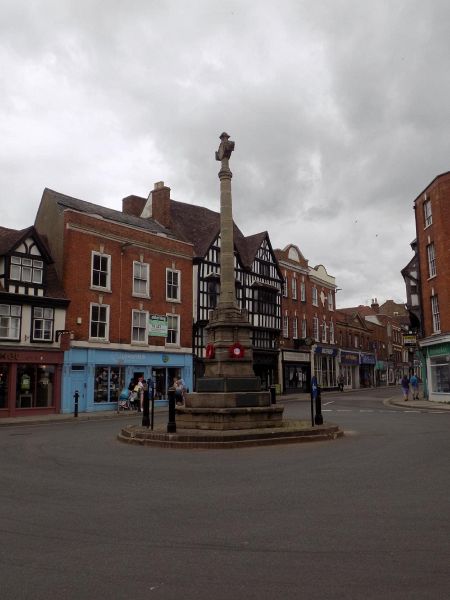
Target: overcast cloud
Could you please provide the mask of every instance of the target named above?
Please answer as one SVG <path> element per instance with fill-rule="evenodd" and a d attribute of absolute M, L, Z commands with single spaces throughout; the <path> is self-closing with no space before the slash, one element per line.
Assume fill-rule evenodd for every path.
<path fill-rule="evenodd" d="M 406 300 L 400 271 L 413 256 L 409 245 L 415 236 L 412 201 L 436 175 L 449 170 L 450 77 L 449 0 L 284 0 L 272 1 L 161 0 L 2 0 L 0 27 L 0 190 L 0 225 L 20 229 L 32 224 L 44 187 L 120 210 L 122 198 L 130 194 L 146 196 L 158 180 L 171 187 L 173 199 L 219 209 L 219 166 L 214 157 L 222 130 L 228 132 L 237 145 L 231 159 L 234 219 L 246 236 L 267 229 L 275 248 L 295 243 L 312 265 L 323 264 L 341 289 L 338 295 L 338 307 L 370 302 L 370 298 Z"/>

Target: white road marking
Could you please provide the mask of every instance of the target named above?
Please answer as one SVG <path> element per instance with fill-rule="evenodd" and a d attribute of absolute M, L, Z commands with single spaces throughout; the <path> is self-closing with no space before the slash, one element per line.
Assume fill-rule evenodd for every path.
<path fill-rule="evenodd" d="M 325 406 L 329 404 L 336 402 L 334 401 L 330 401 L 325 403 L 324 402 L 324 406 Z"/>
<path fill-rule="evenodd" d="M 360 412 L 375 412 L 371 409 L 360 409 L 359 413 Z"/>

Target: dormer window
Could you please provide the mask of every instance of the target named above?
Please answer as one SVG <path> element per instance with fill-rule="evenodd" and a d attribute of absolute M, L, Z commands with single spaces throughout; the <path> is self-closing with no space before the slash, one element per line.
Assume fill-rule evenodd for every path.
<path fill-rule="evenodd" d="M 10 279 L 25 283 L 42 284 L 43 282 L 43 269 L 44 265 L 43 261 L 34 259 L 16 256 L 11 256 L 10 273 Z"/>

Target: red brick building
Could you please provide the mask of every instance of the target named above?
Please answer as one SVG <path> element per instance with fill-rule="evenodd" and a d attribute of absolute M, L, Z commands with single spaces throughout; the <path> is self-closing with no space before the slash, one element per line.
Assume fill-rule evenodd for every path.
<path fill-rule="evenodd" d="M 417 197 L 414 201 L 416 228 L 416 240 L 411 244 L 416 253 L 415 257 L 402 272 L 407 287 L 408 307 L 412 315 L 411 324 L 419 336 L 419 343 L 425 384 L 425 394 L 433 401 L 450 401 L 450 171 L 436 177 Z"/>
<path fill-rule="evenodd" d="M 177 238 L 173 232 L 153 219 L 134 216 L 83 201 L 46 189 L 42 197 L 35 224 L 37 230 L 47 236 L 57 270 L 71 302 L 67 315 L 66 327 L 71 331 L 71 349 L 65 354 L 64 380 L 62 410 L 69 413 L 72 409 L 75 390 L 80 393 L 80 411 L 109 409 L 116 406 L 121 392 L 131 379 L 141 375 L 155 379 L 157 397 L 164 398 L 174 376 L 181 375 L 189 388 L 192 379 L 192 244 Z M 134 200 L 125 198 L 123 206 L 128 207 Z"/>
<path fill-rule="evenodd" d="M 336 320 L 335 315 L 335 295 L 336 289 L 335 278 L 329 275 L 322 264 L 311 268 L 297 246 L 291 244 L 282 249 L 275 250 L 284 281 L 282 300 L 282 330 L 280 342 L 280 370 L 283 389 L 285 393 L 309 390 L 311 377 L 315 375 L 321 388 L 327 389 L 337 387 L 338 359 L 338 350 L 335 337 Z"/>

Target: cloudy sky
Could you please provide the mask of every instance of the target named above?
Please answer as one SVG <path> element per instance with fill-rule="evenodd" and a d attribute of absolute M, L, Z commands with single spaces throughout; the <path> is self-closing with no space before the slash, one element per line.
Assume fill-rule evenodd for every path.
<path fill-rule="evenodd" d="M 450 169 L 450 43 L 449 39 L 450 3 L 446 0 L 258 0 L 2 0 L 0 27 L 0 225 L 20 229 L 32 224 L 44 187 L 119 210 L 122 198 L 130 194 L 146 196 L 158 180 L 171 187 L 173 199 L 219 209 L 219 166 L 214 157 L 222 130 L 228 132 L 237 145 L 231 159 L 234 219 L 246 236 L 267 229 L 275 248 L 295 243 L 312 266 L 323 264 L 336 279 L 339 307 L 368 303 L 371 298 L 406 300 L 400 271 L 413 256 L 409 244 L 415 237 L 412 201 L 435 176 Z"/>

